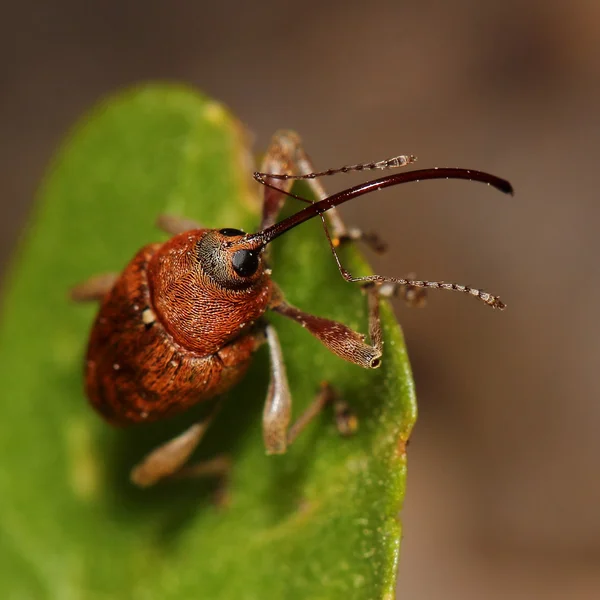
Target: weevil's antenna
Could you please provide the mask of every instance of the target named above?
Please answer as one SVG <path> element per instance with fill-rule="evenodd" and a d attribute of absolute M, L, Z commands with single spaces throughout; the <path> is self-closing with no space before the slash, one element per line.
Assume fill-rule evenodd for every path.
<path fill-rule="evenodd" d="M 256 247 L 263 247 L 287 231 L 318 215 L 322 215 L 333 207 L 368 193 L 388 187 L 410 182 L 431 179 L 462 179 L 481 182 L 492 186 L 505 193 L 513 194 L 513 187 L 508 181 L 487 173 L 475 170 L 455 168 L 431 168 L 395 174 L 369 181 L 337 193 L 313 204 L 262 231 L 245 236 L 245 243 L 256 243 Z M 493 308 L 504 309 L 505 305 L 498 297 L 479 289 L 468 286 L 440 281 L 429 281 L 387 277 L 376 275 L 361 277 L 353 277 L 342 265 L 327 228 L 324 228 L 340 273 L 347 281 L 379 284 L 388 283 L 425 288 L 454 290 L 474 296 Z M 297 197 L 268 183 L 260 177 L 256 179 L 263 184 L 293 197 Z"/>
<path fill-rule="evenodd" d="M 325 226 L 325 233 L 338 268 L 343 278 L 349 282 L 361 282 L 365 284 L 392 284 L 394 289 L 398 286 L 402 286 L 431 289 L 442 289 L 456 291 L 472 295 L 493 308 L 501 310 L 506 308 L 505 303 L 501 301 L 499 297 L 491 294 L 483 290 L 460 284 L 441 281 L 416 280 L 410 279 L 389 277 L 378 275 L 355 277 L 344 268 L 339 258 L 335 245 L 331 239 L 328 229 Z"/>
<path fill-rule="evenodd" d="M 352 165 L 346 165 L 339 168 L 330 169 L 322 171 L 297 175 L 289 174 L 278 174 L 259 172 L 254 172 L 254 178 L 259 182 L 264 184 L 266 179 L 287 180 L 305 180 L 334 175 L 339 173 L 358 172 L 369 170 L 383 170 L 403 167 L 416 162 L 417 157 L 413 155 L 400 155 L 395 157 L 390 158 L 379 161 L 360 163 Z M 294 197 L 301 200 L 306 201 L 306 199 Z"/>

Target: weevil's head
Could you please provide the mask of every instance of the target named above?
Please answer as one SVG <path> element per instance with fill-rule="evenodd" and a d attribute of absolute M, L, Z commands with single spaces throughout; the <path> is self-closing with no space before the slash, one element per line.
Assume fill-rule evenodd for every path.
<path fill-rule="evenodd" d="M 249 329 L 266 310 L 271 299 L 273 287 L 263 256 L 264 245 L 254 240 L 249 242 L 250 235 L 236 229 L 202 229 L 185 232 L 175 236 L 157 249 L 148 266 L 148 279 L 153 307 L 159 319 L 176 341 L 186 348 L 203 355 L 216 354 L 227 344 Z"/>
<path fill-rule="evenodd" d="M 408 182 L 432 179 L 460 179 L 478 181 L 495 187 L 503 192 L 512 194 L 512 187 L 509 182 L 487 173 L 468 169 L 434 168 L 400 173 L 369 181 L 342 191 L 313 203 L 296 213 L 255 233 L 248 234 L 236 229 L 203 229 L 193 230 L 176 236 L 158 248 L 148 265 L 148 278 L 152 303 L 159 319 L 175 339 L 188 349 L 207 354 L 216 353 L 250 327 L 269 308 L 274 290 L 264 256 L 264 249 L 269 243 L 302 223 L 322 215 L 333 208 L 367 193 Z M 422 288 L 427 287 L 456 290 L 476 297 L 493 308 L 503 308 L 504 304 L 496 297 L 477 289 L 443 282 L 429 282 L 375 276 L 361 279 L 380 283 L 389 282 Z M 258 178 L 269 187 L 274 186 Z"/>
<path fill-rule="evenodd" d="M 211 277 L 216 283 L 224 288 L 234 290 L 244 290 L 260 284 L 263 279 L 271 273 L 266 267 L 263 255 L 264 245 L 256 241 L 249 240 L 249 236 L 241 230 L 229 228 L 215 230 L 207 230 L 197 244 L 197 258 L 207 276 Z"/>

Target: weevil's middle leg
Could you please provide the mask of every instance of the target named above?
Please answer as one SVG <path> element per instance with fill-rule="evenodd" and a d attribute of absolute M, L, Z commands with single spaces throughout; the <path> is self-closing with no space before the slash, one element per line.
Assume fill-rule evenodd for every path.
<path fill-rule="evenodd" d="M 338 398 L 329 384 L 323 383 L 317 396 L 301 416 L 290 426 L 292 401 L 284 365 L 283 357 L 278 337 L 272 325 L 266 325 L 266 336 L 270 351 L 271 365 L 271 379 L 263 414 L 263 436 L 267 454 L 281 454 L 286 452 L 288 446 L 292 444 L 298 436 L 313 419 L 320 414 L 328 404 L 333 403 L 335 412 L 336 426 L 342 435 L 351 435 L 357 430 L 357 422 L 355 416 L 349 409 L 345 402 Z"/>
<path fill-rule="evenodd" d="M 270 354 L 271 374 L 262 420 L 263 430 L 263 438 L 267 454 L 280 454 L 285 452 L 287 448 L 287 436 L 288 428 L 291 418 L 292 399 L 286 372 L 285 365 L 278 336 L 273 326 L 269 324 L 265 327 L 265 332 Z"/>
<path fill-rule="evenodd" d="M 301 139 L 294 131 L 282 130 L 275 133 L 262 163 L 261 172 L 282 175 L 298 175 L 303 176 L 315 172 L 314 165 L 303 147 Z M 370 233 L 366 234 L 357 228 L 347 228 L 336 208 L 332 208 L 325 215 L 332 229 L 333 241 L 338 246 L 342 241 L 357 240 L 362 240 L 378 252 L 385 250 L 385 245 L 376 234 Z M 263 211 L 261 230 L 275 223 L 286 198 L 286 194 L 265 186 L 264 192 Z M 321 200 L 327 197 L 326 191 L 317 178 L 306 179 L 307 184 L 317 199 Z M 265 182 L 289 193 L 293 180 L 282 180 L 266 177 Z"/>

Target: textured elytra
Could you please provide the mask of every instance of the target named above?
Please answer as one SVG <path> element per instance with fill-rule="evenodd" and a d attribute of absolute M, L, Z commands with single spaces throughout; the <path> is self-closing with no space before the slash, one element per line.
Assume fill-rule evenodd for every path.
<path fill-rule="evenodd" d="M 52 599 L 69 596 L 85 598 L 308 598 L 393 598 L 400 534 L 397 516 L 404 490 L 406 461 L 401 449 L 415 417 L 412 382 L 402 340 L 388 307 L 382 306 L 385 345 L 382 368 L 371 372 L 349 364 L 328 352 L 300 327 L 276 315 L 270 317 L 280 334 L 297 415 L 310 401 L 323 379 L 329 379 L 357 413 L 360 428 L 354 438 L 339 439 L 328 413 L 313 423 L 284 457 L 265 457 L 259 418 L 266 391 L 268 370 L 265 352 L 260 350 L 242 383 L 229 394 L 226 405 L 199 452 L 206 458 L 225 451 L 232 456 L 231 503 L 225 512 L 212 506 L 210 484 L 183 482 L 138 492 L 128 481 L 129 469 L 143 454 L 192 422 L 194 410 L 171 420 L 120 431 L 112 429 L 91 410 L 83 394 L 82 361 L 96 306 L 74 306 L 67 301 L 67 289 L 95 273 L 121 272 L 134 254 L 148 243 L 164 240 L 153 223 L 160 213 L 175 213 L 196 219 L 208 227 L 255 231 L 259 222 L 257 189 L 251 184 L 247 149 L 237 126 L 217 104 L 190 91 L 169 87 L 150 87 L 112 99 L 86 119 L 61 151 L 42 189 L 34 220 L 9 280 L 0 330 L 0 381 L 6 401 L 0 403 L 0 448 L 5 456 L 0 474 L 0 549 L 0 596 Z M 342 281 L 333 263 L 319 224 L 310 222 L 274 243 L 273 276 L 292 304 L 366 332 L 366 301 L 357 288 Z M 343 261 L 356 274 L 367 270 L 354 251 L 345 249 Z"/>
<path fill-rule="evenodd" d="M 175 286 L 174 294 L 182 294 L 182 300 L 177 303 L 175 330 L 180 336 L 172 335 L 173 323 L 161 308 L 162 304 L 154 301 L 151 266 L 161 252 L 174 253 L 174 243 L 149 245 L 143 248 L 127 266 L 101 304 L 93 325 L 85 359 L 86 379 L 86 394 L 96 409 L 111 423 L 121 425 L 143 421 L 154 421 L 184 411 L 195 404 L 226 391 L 241 379 L 248 368 L 252 354 L 260 344 L 260 334 L 240 336 L 239 322 L 228 318 L 220 332 L 215 326 L 215 319 L 220 315 L 209 314 L 192 301 L 199 299 L 210 302 L 211 296 L 195 294 L 193 283 Z M 195 324 L 197 335 L 194 339 L 204 343 L 204 347 L 189 349 L 180 333 L 194 330 Z M 160 282 L 167 290 L 171 281 L 181 282 L 175 260 L 169 262 L 171 280 Z M 222 309 L 222 313 L 234 317 L 235 313 L 221 295 L 221 305 L 214 300 L 209 306 Z M 185 316 L 192 321 L 185 329 L 177 327 Z M 159 318 L 148 318 L 148 311 L 158 314 Z M 173 297 L 163 293 L 162 302 Z M 233 340 L 228 341 L 232 331 L 237 334 Z"/>

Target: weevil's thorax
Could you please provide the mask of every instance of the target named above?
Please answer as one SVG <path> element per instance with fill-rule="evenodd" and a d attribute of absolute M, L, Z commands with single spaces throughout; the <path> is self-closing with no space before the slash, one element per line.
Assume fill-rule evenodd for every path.
<path fill-rule="evenodd" d="M 247 250 L 234 243 L 244 235 L 236 230 L 214 230 L 206 229 L 187 232 L 176 236 L 161 246 L 151 259 L 148 268 L 148 278 L 153 308 L 158 318 L 176 342 L 186 349 L 202 355 L 211 355 L 242 334 L 265 312 L 271 297 L 272 285 L 269 274 L 258 251 Z"/>

